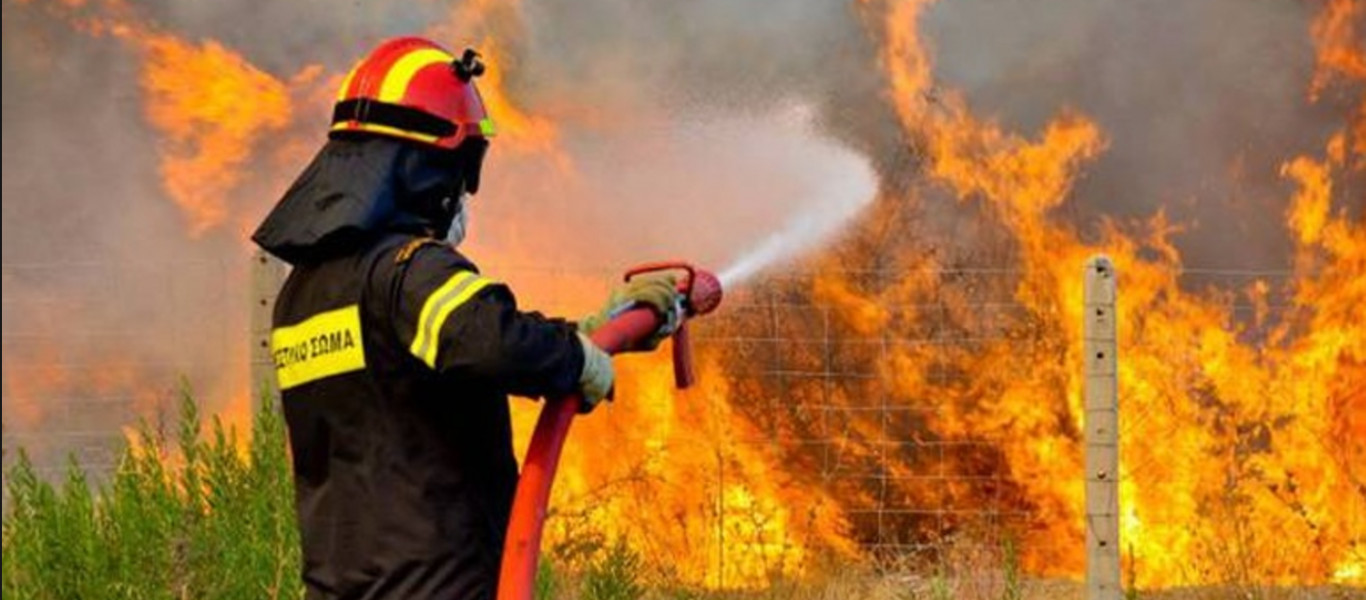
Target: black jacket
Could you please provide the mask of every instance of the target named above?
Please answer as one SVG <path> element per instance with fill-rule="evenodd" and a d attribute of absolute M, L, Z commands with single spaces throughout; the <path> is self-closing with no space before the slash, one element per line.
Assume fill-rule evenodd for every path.
<path fill-rule="evenodd" d="M 268 250 L 284 248 L 295 265 L 274 306 L 272 344 L 292 451 L 308 598 L 405 599 L 471 599 L 492 598 L 517 474 L 512 445 L 507 393 L 533 397 L 565 394 L 575 390 L 584 359 L 573 324 L 519 311 L 509 289 L 480 275 L 474 265 L 448 245 L 403 230 L 404 218 L 394 217 L 355 228 L 349 242 L 308 253 L 309 244 L 264 226 L 254 238 Z M 289 193 L 277 211 L 291 203 Z"/>

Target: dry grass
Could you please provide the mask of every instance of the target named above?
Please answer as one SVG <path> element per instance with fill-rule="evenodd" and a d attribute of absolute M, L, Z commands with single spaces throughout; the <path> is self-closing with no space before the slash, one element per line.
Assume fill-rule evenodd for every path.
<path fill-rule="evenodd" d="M 849 575 L 820 582 L 801 585 L 779 585 L 761 591 L 739 592 L 702 592 L 684 593 L 668 590 L 653 590 L 642 597 L 647 599 L 736 600 L 965 600 L 977 598 L 985 600 L 1000 600 L 1011 596 L 976 596 L 964 591 L 976 585 L 921 576 L 901 575 Z M 1366 600 L 1366 590 L 1334 586 L 1303 588 L 1264 588 L 1253 593 L 1240 586 L 1219 586 L 1170 590 L 1131 592 L 1126 598 L 1147 600 Z M 1019 600 L 1083 600 L 1084 591 L 1080 583 L 1071 581 L 1025 579 L 1019 587 Z"/>
<path fill-rule="evenodd" d="M 160 598 L 171 600 L 194 598 L 299 598 L 303 593 L 297 577 L 299 561 L 283 422 L 271 410 L 258 415 L 248 451 L 244 454 L 219 425 L 202 432 L 196 407 L 187 392 L 183 398 L 177 436 L 144 426 L 138 451 L 127 451 L 111 482 L 93 490 L 74 462 L 66 485 L 54 486 L 39 479 L 22 457 L 11 471 L 4 513 L 3 597 L 38 600 L 76 598 Z M 806 580 L 768 580 L 761 589 L 720 591 L 685 586 L 662 575 L 657 562 L 598 532 L 584 532 L 573 545 L 551 548 L 538 578 L 538 598 L 583 600 L 1082 600 L 1082 585 L 1069 581 L 1030 579 L 1020 574 L 1011 544 L 991 545 L 965 538 L 946 542 L 934 565 L 908 562 L 881 570 L 840 562 L 817 566 Z M 1133 593 L 1126 600 L 1364 600 L 1366 590 L 1336 587 L 1278 588 L 1250 585 L 1225 586 Z"/>

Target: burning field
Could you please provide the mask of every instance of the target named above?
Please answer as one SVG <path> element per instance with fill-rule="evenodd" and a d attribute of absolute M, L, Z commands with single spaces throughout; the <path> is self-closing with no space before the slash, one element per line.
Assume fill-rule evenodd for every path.
<path fill-rule="evenodd" d="M 107 439 L 167 402 L 183 374 L 208 409 L 239 425 L 249 422 L 247 235 L 318 146 L 338 83 L 352 62 L 382 37 L 414 31 L 482 49 L 493 68 L 481 84 L 499 127 L 464 249 L 491 275 L 510 283 L 524 305 L 555 314 L 587 314 L 622 268 L 673 255 L 719 268 L 730 287 L 719 317 L 698 324 L 700 387 L 674 392 L 667 354 L 622 358 L 616 404 L 574 425 L 553 500 L 547 548 L 568 566 L 589 547 L 620 541 L 644 557 L 643 569 L 689 585 L 741 590 L 858 567 L 953 575 L 1009 561 L 1030 577 L 1072 579 L 1083 573 L 1082 265 L 1091 254 L 1108 253 L 1118 269 L 1121 540 L 1125 581 L 1143 590 L 1192 586 L 1366 586 L 1366 1 L 1183 2 L 930 0 L 660 3 L 497 1 L 337 4 L 321 0 L 239 7 L 168 0 L 4 0 L 4 417 L 6 440 L 57 457 Z M 516 400 L 520 449 L 540 406 Z"/>

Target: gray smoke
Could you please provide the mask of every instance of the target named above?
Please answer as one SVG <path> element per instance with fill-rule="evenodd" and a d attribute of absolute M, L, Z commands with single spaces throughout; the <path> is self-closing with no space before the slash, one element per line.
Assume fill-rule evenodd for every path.
<path fill-rule="evenodd" d="M 508 88 L 529 113 L 554 117 L 574 173 L 566 176 L 546 162 L 494 149 L 485 191 L 473 202 L 472 247 L 544 257 L 546 263 L 615 270 L 633 261 L 678 254 L 704 261 L 726 261 L 807 210 L 843 218 L 854 202 L 831 207 L 803 190 L 829 190 L 822 178 L 860 177 L 870 163 L 888 191 L 913 185 L 917 162 L 886 104 L 875 44 L 856 6 L 844 2 L 732 0 L 644 3 L 620 0 L 527 0 L 520 21 L 504 17 L 481 24 L 511 48 Z M 1109 149 L 1089 167 L 1060 215 L 1093 235 L 1100 215 L 1149 216 L 1159 207 L 1192 227 L 1177 239 L 1191 265 L 1273 269 L 1287 264 L 1282 215 L 1291 187 L 1277 175 L 1281 160 L 1319 150 L 1352 99 L 1334 95 L 1313 106 L 1304 102 L 1314 56 L 1306 31 L 1316 6 L 1288 2 L 1079 0 L 953 0 L 931 6 L 924 22 L 944 85 L 964 90 L 975 110 L 1029 135 L 1065 106 L 1096 119 L 1110 140 Z M 3 1 L 5 376 L 34 349 L 34 336 L 57 339 L 71 361 L 110 353 L 156 364 L 232 363 L 244 317 L 242 261 L 247 247 L 236 231 L 218 230 L 191 240 L 156 176 L 158 139 L 144 119 L 136 58 L 117 39 L 84 37 L 35 4 Z M 384 36 L 420 32 L 448 17 L 450 6 L 434 2 L 197 2 L 160 0 L 137 5 L 140 16 L 189 40 L 217 39 L 280 79 L 314 63 L 339 73 Z M 977 210 L 931 190 L 920 205 L 907 207 L 893 228 L 860 243 L 893 243 L 911 233 L 953 237 Z M 259 217 L 289 180 L 273 175 L 244 183 L 232 205 Z M 326 114 L 299 114 L 289 139 L 320 137 Z M 171 269 L 149 266 L 180 261 L 202 266 Z M 111 331 L 113 337 L 69 337 Z"/>
<path fill-rule="evenodd" d="M 1057 214 L 1093 237 L 1101 217 L 1143 219 L 1161 210 L 1186 229 L 1175 238 L 1189 265 L 1202 268 L 1266 270 L 1285 269 L 1290 256 L 1283 215 L 1294 186 L 1280 175 L 1280 164 L 1300 154 L 1318 155 L 1362 92 L 1330 95 L 1311 105 L 1306 91 L 1314 70 L 1314 50 L 1307 31 L 1319 5 L 1299 3 L 1197 2 L 1059 0 L 1048 2 L 957 0 L 931 5 L 923 23 L 943 86 L 963 90 L 976 113 L 1001 121 L 1007 128 L 1032 136 L 1063 109 L 1073 109 L 1097 121 L 1109 140 L 1108 149 L 1084 170 L 1072 196 Z M 902 138 L 886 106 L 880 71 L 871 60 L 877 52 L 856 7 L 838 2 L 752 2 L 714 1 L 647 6 L 625 2 L 532 2 L 526 9 L 529 33 L 515 87 L 532 105 L 578 103 L 628 114 L 642 105 L 663 107 L 681 121 L 700 113 L 758 114 L 796 99 L 815 107 L 819 129 L 869 158 L 891 190 L 905 186 L 916 170 L 913 143 Z M 978 212 L 930 191 L 927 205 L 908 209 L 913 217 L 951 229 Z M 1361 175 L 1338 198 L 1345 210 L 1361 211 Z"/>
<path fill-rule="evenodd" d="M 245 296 L 224 293 L 242 282 L 241 244 L 224 231 L 189 240 L 180 212 L 167 200 L 159 182 L 156 138 L 145 123 L 138 84 L 139 61 L 116 39 L 83 37 L 35 6 L 3 3 L 3 301 L 4 405 L 6 461 L 13 445 L 23 445 L 40 468 L 59 467 L 69 451 L 97 470 L 111 462 L 121 427 L 171 400 L 182 376 L 186 376 L 212 411 L 228 404 L 228 388 L 245 374 L 237 371 L 246 341 L 234 333 L 245 330 Z"/>
<path fill-rule="evenodd" d="M 1314 67 L 1314 49 L 1307 31 L 1319 6 L 1313 3 L 1216 1 L 1176 2 L 1124 0 L 1029 2 L 967 0 L 934 5 L 925 24 L 935 44 L 940 77 L 947 85 L 965 90 L 974 107 L 1019 131 L 1034 132 L 1062 107 L 1073 107 L 1098 122 L 1109 140 L 1108 149 L 1084 174 L 1064 215 L 1091 226 L 1102 216 L 1145 217 L 1164 207 L 1173 221 L 1189 226 L 1176 239 L 1190 266 L 1233 269 L 1276 269 L 1288 266 L 1290 244 L 1284 232 L 1284 210 L 1294 187 L 1279 175 L 1281 163 L 1301 154 L 1320 155 L 1330 133 L 1342 127 L 1350 102 L 1341 96 L 1310 105 L 1305 98 Z"/>

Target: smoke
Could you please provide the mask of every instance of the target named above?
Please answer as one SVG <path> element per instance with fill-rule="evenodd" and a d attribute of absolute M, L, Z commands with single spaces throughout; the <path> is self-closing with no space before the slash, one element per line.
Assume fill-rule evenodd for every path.
<path fill-rule="evenodd" d="M 453 47 L 495 39 L 510 92 L 520 108 L 556 123 L 564 164 L 537 153 L 496 147 L 488 163 L 485 189 L 475 201 L 469 253 L 485 263 L 600 268 L 604 277 L 640 260 L 680 256 L 711 266 L 730 261 L 806 213 L 810 231 L 824 233 L 847 220 L 872 193 L 865 159 L 840 147 L 841 126 L 876 107 L 876 77 L 862 66 L 871 50 L 849 7 L 812 2 L 784 6 L 756 30 L 752 15 L 759 5 L 712 2 L 662 12 L 611 2 L 511 4 L 384 3 L 338 10 L 335 2 L 225 4 L 180 2 L 52 4 L 4 1 L 4 232 L 5 412 L 8 431 L 111 430 L 162 402 L 183 374 L 212 412 L 243 405 L 246 350 L 246 229 L 264 215 L 323 134 L 330 81 L 383 37 L 437 30 L 451 33 Z M 140 82 L 149 56 L 116 27 L 131 25 L 138 31 L 172 34 L 191 48 L 214 41 L 291 88 L 294 122 L 252 146 L 245 164 L 226 163 L 246 174 L 224 194 L 231 218 L 200 233 L 170 199 L 162 161 L 175 142 L 149 120 L 150 93 Z M 562 309 L 587 309 L 533 294 L 529 297 Z M 53 458 L 76 442 L 53 436 Z M 37 435 L 23 440 L 43 461 Z"/>
<path fill-rule="evenodd" d="M 440 31 L 451 46 L 496 40 L 509 93 L 523 110 L 554 122 L 564 160 L 494 146 L 484 189 L 474 202 L 469 253 L 490 263 L 524 263 L 614 271 L 639 260 L 677 256 L 723 265 L 793 228 L 829 235 L 853 215 L 866 213 L 868 168 L 876 172 L 882 205 L 863 221 L 885 232 L 846 244 L 894 244 L 911 237 L 978 257 L 991 236 L 976 207 L 927 188 L 911 203 L 901 191 L 918 185 L 916 140 L 905 140 L 887 103 L 874 37 L 856 5 L 820 0 L 781 2 L 719 0 L 645 5 L 617 0 L 441 3 L 414 2 L 363 3 L 340 8 L 332 1 L 209 3 L 166 0 L 112 7 L 191 42 L 216 40 L 293 89 L 294 122 L 257 146 L 227 204 L 237 219 L 194 237 L 160 181 L 158 156 L 167 142 L 147 121 L 145 92 L 137 85 L 142 57 L 115 37 L 76 33 L 68 13 L 40 3 L 5 0 L 3 26 L 5 331 L 6 389 L 11 389 L 12 364 L 32 362 L 35 335 L 56 341 L 64 363 L 85 364 L 110 355 L 180 369 L 189 363 L 241 364 L 246 349 L 235 332 L 245 330 L 244 224 L 260 220 L 323 133 L 328 82 L 384 36 Z M 1303 101 L 1314 55 L 1306 33 L 1313 8 L 1299 3 L 1253 3 L 1228 0 L 1194 3 L 1069 0 L 1022 3 L 958 0 L 931 5 L 925 23 L 943 85 L 963 90 L 974 109 L 1020 131 L 1033 132 L 1065 106 L 1094 118 L 1110 141 L 1056 215 L 1093 236 L 1103 215 L 1145 217 L 1161 208 L 1187 228 L 1176 240 L 1191 265 L 1250 268 L 1282 267 L 1289 260 L 1282 219 L 1290 188 L 1277 167 L 1293 154 L 1318 150 L 1351 101 L 1330 95 L 1312 106 Z M 238 367 L 202 379 L 238 378 Z M 6 415 L 16 400 L 6 391 Z"/>
<path fill-rule="evenodd" d="M 619 0 L 338 3 L 330 1 L 220 3 L 156 0 L 126 7 L 124 2 L 49 3 L 3 0 L 4 419 L 7 430 L 50 442 L 49 462 L 85 442 L 43 435 L 60 429 L 107 433 L 163 400 L 179 374 L 187 374 L 210 410 L 222 410 L 246 395 L 247 229 L 264 215 L 322 138 L 334 80 L 379 39 L 429 31 L 454 48 L 473 43 L 487 49 L 511 101 L 539 125 L 521 133 L 508 128 L 490 154 L 483 191 L 473 201 L 468 253 L 495 276 L 507 278 L 528 307 L 570 314 L 588 309 L 585 290 L 637 261 L 680 257 L 725 270 L 728 283 L 820 251 L 823 265 L 883 272 L 928 255 L 924 266 L 1014 267 L 1013 239 L 982 205 L 921 179 L 917 139 L 908 139 L 888 101 L 875 18 L 880 2 L 715 0 L 644 4 Z M 1316 7 L 1298 3 L 1198 2 L 956 0 L 928 5 L 921 27 L 933 48 L 937 86 L 963 92 L 974 113 L 1033 138 L 1063 110 L 1083 114 L 1103 132 L 1105 150 L 1081 163 L 1081 177 L 1051 217 L 1094 240 L 1104 218 L 1145 218 L 1159 211 L 1186 229 L 1174 239 L 1189 266 L 1278 270 L 1291 260 L 1283 220 L 1294 183 L 1281 177 L 1280 163 L 1301 153 L 1317 154 L 1357 99 L 1327 92 L 1317 103 L 1305 102 L 1315 57 L 1307 32 Z M 232 218 L 198 235 L 168 194 L 161 160 L 174 142 L 150 120 L 148 91 L 139 83 L 147 53 L 119 36 L 72 25 L 87 13 L 111 15 L 199 47 L 212 40 L 288 89 L 291 122 L 247 142 L 251 156 L 225 163 L 243 175 L 222 198 Z M 824 381 L 807 396 L 799 385 L 782 391 L 789 413 L 764 402 L 733 407 L 739 421 L 807 428 L 796 409 L 827 400 L 831 382 Z M 856 335 L 911 325 L 883 320 L 877 294 L 863 299 L 853 278 L 819 292 L 851 304 Z M 968 416 L 990 412 L 1010 384 L 987 374 L 961 396 Z M 612 443 L 638 439 L 645 423 L 673 432 L 676 423 L 647 412 L 624 414 Z M 1012 422 L 1012 436 L 1076 437 L 1047 409 L 1033 429 Z M 525 267 L 575 275 L 574 286 L 516 279 Z M 865 412 L 880 432 L 928 427 L 881 413 Z M 1046 369 L 1022 355 L 995 377 Z M 852 344 L 832 364 L 873 363 Z M 968 281 L 959 292 L 1010 297 L 1011 290 L 979 289 Z M 1010 481 L 1012 498 L 1049 477 Z M 1366 211 L 1349 189 L 1337 210 Z M 869 467 L 886 473 L 888 453 L 880 447 Z M 763 398 L 766 390 L 736 388 L 735 398 Z M 740 463 L 760 472 L 768 465 L 757 455 Z M 796 317 L 782 326 L 796 332 L 811 324 Z M 909 270 L 907 288 L 928 275 Z M 1358 170 L 1348 184 L 1366 190 Z"/>
<path fill-rule="evenodd" d="M 1035 131 L 1062 107 L 1072 107 L 1097 122 L 1109 141 L 1106 152 L 1087 168 L 1063 217 L 1092 228 L 1100 217 L 1144 217 L 1162 210 L 1187 229 L 1175 238 L 1190 266 L 1236 269 L 1279 269 L 1289 265 L 1290 246 L 1283 222 L 1292 183 L 1279 176 L 1280 164 L 1299 154 L 1319 152 L 1332 131 L 1341 127 L 1350 105 L 1344 97 L 1309 105 L 1305 94 L 1314 69 L 1314 49 L 1307 32 L 1318 6 L 1304 3 L 1251 3 L 1228 0 L 1192 3 L 1108 1 L 1066 1 L 1019 3 L 967 0 L 933 5 L 923 25 L 936 47 L 936 73 L 946 85 L 963 90 L 978 113 L 994 115 L 1011 130 Z"/>
<path fill-rule="evenodd" d="M 1280 175 L 1280 164 L 1298 154 L 1318 151 L 1352 106 L 1352 98 L 1328 97 L 1311 105 L 1305 94 L 1314 69 L 1314 48 L 1306 33 L 1317 7 L 1293 3 L 1248 3 L 1235 0 L 1187 3 L 1064 0 L 1042 3 L 1003 3 L 991 0 L 965 0 L 931 4 L 922 26 L 935 49 L 936 77 L 942 86 L 963 91 L 976 113 L 993 116 L 1013 131 L 1036 132 L 1062 109 L 1076 110 L 1099 124 L 1108 141 L 1107 150 L 1089 165 L 1057 217 L 1073 223 L 1086 237 L 1098 236 L 1102 218 L 1139 219 L 1162 211 L 1183 229 L 1174 240 L 1189 264 L 1208 268 L 1277 270 L 1288 266 L 1291 247 L 1282 222 L 1293 184 Z M 873 39 L 854 6 L 827 2 L 760 3 L 711 1 L 658 8 L 622 2 L 547 2 L 526 4 L 512 88 L 532 106 L 595 123 L 626 117 L 628 130 L 644 112 L 677 123 L 703 114 L 762 115 L 797 101 L 813 109 L 815 129 L 865 156 L 878 172 L 883 188 L 896 193 L 915 183 L 916 140 L 905 140 L 886 106 L 885 87 L 874 61 Z M 931 188 L 921 204 L 905 207 L 899 218 L 931 243 L 976 256 L 994 241 L 981 227 L 979 211 Z M 595 200 L 603 207 L 638 200 L 613 198 L 611 192 Z"/>
<path fill-rule="evenodd" d="M 159 157 L 166 144 L 147 123 L 146 99 L 139 85 L 143 57 L 115 36 L 84 36 L 44 6 L 9 2 L 3 3 L 3 137 L 4 415 L 7 444 L 22 443 L 39 466 L 58 465 L 68 452 L 80 452 L 87 464 L 111 460 L 119 428 L 168 404 L 184 376 L 209 411 L 219 412 L 244 399 L 246 342 L 245 247 L 237 232 L 224 227 L 195 238 L 161 182 Z"/>
<path fill-rule="evenodd" d="M 1280 220 L 1288 185 L 1276 173 L 1286 154 L 1316 150 L 1344 109 L 1330 99 L 1308 108 L 1303 100 L 1314 52 L 1305 33 L 1312 9 L 1298 4 L 1236 2 L 1172 3 L 1068 0 L 1025 4 L 965 0 L 932 5 L 924 23 L 936 48 L 937 75 L 947 85 L 964 90 L 976 109 L 1022 131 L 1035 130 L 1061 107 L 1072 107 L 1098 121 L 1112 143 L 1079 184 L 1072 206 L 1078 223 L 1090 223 L 1101 214 L 1144 216 L 1165 205 L 1175 221 L 1194 225 L 1183 239 L 1196 264 L 1278 266 L 1285 256 Z M 731 129 L 799 104 L 813 108 L 815 129 L 866 155 L 889 185 L 915 170 L 913 154 L 891 125 L 870 40 L 854 6 L 820 1 L 771 3 L 710 0 L 655 8 L 624 2 L 527 2 L 513 27 L 491 19 L 470 26 L 509 39 L 512 93 L 534 113 L 546 113 L 562 123 L 584 171 L 621 144 L 655 134 L 678 155 L 695 154 L 704 165 L 716 142 L 672 133 L 714 127 L 718 114 Z M 6 223 L 26 225 L 5 242 L 6 258 L 26 252 L 89 254 L 98 239 L 99 251 L 128 249 L 122 230 L 110 226 L 95 196 L 144 199 L 148 209 L 117 212 L 140 230 L 151 221 L 174 228 L 174 211 L 156 198 L 155 137 L 144 122 L 135 81 L 137 61 L 113 39 L 69 36 L 69 27 L 26 3 L 6 2 L 5 77 L 5 138 L 5 165 L 16 167 L 6 179 Z M 190 39 L 217 39 L 266 71 L 284 79 L 313 63 L 337 73 L 382 36 L 424 30 L 455 12 L 442 2 L 364 5 L 342 10 L 327 1 L 238 5 L 157 1 L 140 6 L 149 20 Z M 605 194 L 593 198 L 604 214 L 656 202 Z M 325 116 L 301 115 L 296 128 L 316 131 Z M 29 167 L 80 162 L 75 180 L 60 169 Z M 642 165 L 616 162 L 613 169 L 625 174 Z M 100 218 L 107 236 L 82 222 Z M 269 206 L 269 193 L 251 207 L 259 213 Z M 57 195 L 86 199 L 64 203 L 49 199 Z"/>
<path fill-rule="evenodd" d="M 861 165 L 834 171 L 826 163 L 845 164 L 834 140 L 869 140 L 867 135 L 840 136 L 857 117 L 878 112 L 879 78 L 865 66 L 873 50 L 851 6 L 813 0 L 772 6 L 757 2 L 706 2 L 677 7 L 647 7 L 618 2 L 486 2 L 367 5 L 339 12 L 331 2 L 259 3 L 257 9 L 165 1 L 148 4 L 149 18 L 182 35 L 221 40 L 261 68 L 285 79 L 311 63 L 339 73 L 383 36 L 432 30 L 453 47 L 495 40 L 513 98 L 531 114 L 546 117 L 560 128 L 560 143 L 569 150 L 569 168 L 495 146 L 488 165 L 488 185 L 471 209 L 486 226 L 473 228 L 470 248 L 489 256 L 541 256 L 575 265 L 624 265 L 646 256 L 679 255 L 706 262 L 727 260 L 820 199 L 809 191 L 827 185 L 811 177 L 862 178 Z M 843 220 L 850 200 L 836 198 L 826 210 L 830 221 Z M 250 11 L 260 26 L 242 27 L 235 15 Z M 794 110 L 811 112 L 816 118 L 790 118 Z M 318 124 L 305 118 L 298 134 Z M 543 223 L 522 224 L 533 213 Z M 270 204 L 255 202 L 262 213 Z"/>

